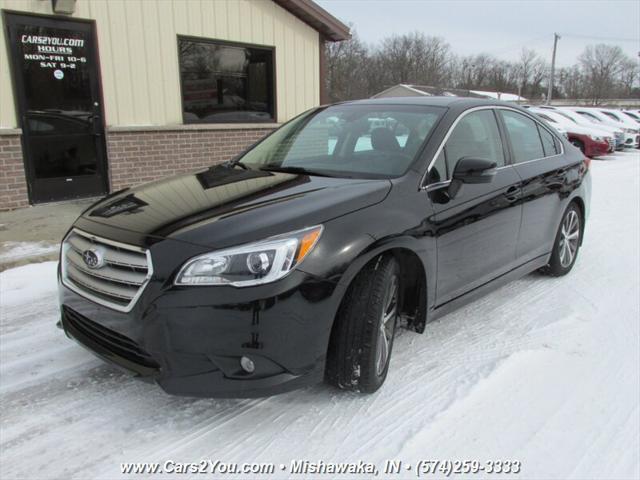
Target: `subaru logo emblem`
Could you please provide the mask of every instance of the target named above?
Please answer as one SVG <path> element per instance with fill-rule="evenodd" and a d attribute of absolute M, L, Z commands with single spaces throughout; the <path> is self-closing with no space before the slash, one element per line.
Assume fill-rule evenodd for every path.
<path fill-rule="evenodd" d="M 101 268 L 104 264 L 104 257 L 101 251 L 97 249 L 92 248 L 84 251 L 82 255 L 83 260 L 87 267 L 92 269 L 96 269 Z"/>

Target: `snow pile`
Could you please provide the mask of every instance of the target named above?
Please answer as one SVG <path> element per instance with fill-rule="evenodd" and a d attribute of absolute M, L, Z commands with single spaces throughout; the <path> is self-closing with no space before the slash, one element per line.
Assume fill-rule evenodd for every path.
<path fill-rule="evenodd" d="M 418 461 L 422 459 L 521 460 L 522 472 L 517 475 L 498 475 L 494 478 L 638 478 L 640 474 L 640 297 L 640 154 L 628 152 L 609 157 L 608 162 L 592 161 L 593 200 L 583 248 L 573 273 L 557 279 L 531 274 L 431 324 L 422 336 L 402 331 L 397 338 L 387 382 L 381 391 L 370 396 L 343 393 L 322 385 L 270 398 L 251 400 L 192 399 L 167 396 L 157 387 L 137 381 L 107 366 L 69 340 L 54 325 L 58 318 L 54 262 L 27 266 L 0 273 L 1 333 L 0 365 L 1 425 L 0 452 L 3 478 L 120 478 L 120 462 L 195 462 L 208 459 L 230 462 L 269 462 L 290 464 L 290 460 L 374 462 L 381 471 L 386 460 Z M 289 476 L 278 468 L 271 479 Z M 395 478 L 415 477 L 413 472 Z"/>
<path fill-rule="evenodd" d="M 1 243 L 0 248 L 0 263 L 20 260 L 29 257 L 41 256 L 55 252 L 59 249 L 59 245 L 53 244 L 46 242 L 22 242 L 9 241 Z"/>

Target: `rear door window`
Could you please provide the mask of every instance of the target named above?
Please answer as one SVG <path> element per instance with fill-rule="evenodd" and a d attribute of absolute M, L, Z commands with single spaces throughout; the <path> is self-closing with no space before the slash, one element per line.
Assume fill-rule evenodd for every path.
<path fill-rule="evenodd" d="M 523 114 L 510 110 L 501 110 L 501 114 L 503 118 L 506 129 L 510 139 L 515 163 L 520 163 L 546 157 L 545 153 L 536 122 Z"/>

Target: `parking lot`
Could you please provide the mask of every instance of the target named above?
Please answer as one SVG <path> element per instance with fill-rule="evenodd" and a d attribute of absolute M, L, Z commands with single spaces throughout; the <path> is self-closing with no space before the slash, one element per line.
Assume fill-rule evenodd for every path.
<path fill-rule="evenodd" d="M 344 393 L 323 385 L 269 398 L 250 400 L 193 399 L 168 396 L 156 386 L 138 381 L 101 362 L 65 336 L 55 325 L 57 317 L 55 262 L 35 263 L 1 272 L 0 370 L 2 478 L 121 478 L 121 462 L 194 462 L 211 459 L 227 462 L 275 462 L 277 478 L 290 476 L 289 469 L 279 470 L 295 459 L 374 462 L 381 470 L 386 460 L 416 461 L 421 459 L 516 460 L 523 463 L 519 478 L 639 478 L 640 418 L 638 361 L 640 354 L 640 155 L 637 149 L 592 160 L 593 190 L 591 212 L 580 257 L 572 274 L 558 279 L 532 274 L 428 325 L 424 336 L 400 331 L 386 384 L 378 393 L 368 396 Z"/>

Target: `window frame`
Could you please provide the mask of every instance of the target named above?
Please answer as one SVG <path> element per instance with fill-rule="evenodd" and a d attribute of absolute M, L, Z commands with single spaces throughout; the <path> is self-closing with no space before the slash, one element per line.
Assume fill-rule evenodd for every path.
<path fill-rule="evenodd" d="M 437 189 L 452 182 L 450 178 L 446 180 L 433 183 L 428 183 L 428 175 L 454 129 L 463 117 L 473 112 L 486 109 L 492 110 L 497 121 L 505 155 L 505 165 L 502 167 L 498 167 L 498 170 L 558 156 L 565 154 L 565 148 L 563 143 L 558 134 L 537 120 L 528 112 L 506 106 L 498 105 L 489 105 L 485 106 L 479 106 L 470 108 L 464 111 L 452 122 L 430 161 L 424 173 L 421 177 L 418 189 L 428 191 L 432 189 Z M 511 142 L 500 110 L 504 110 L 513 111 L 521 114 L 534 121 L 538 128 L 543 128 L 549 132 L 558 143 L 560 152 L 554 155 L 534 159 L 519 163 L 513 161 L 514 157 Z M 538 136 L 542 145 L 542 141 L 538 130 Z"/>
<path fill-rule="evenodd" d="M 184 104 L 184 87 L 181 69 L 180 48 L 180 41 L 184 40 L 201 43 L 239 48 L 264 50 L 271 52 L 272 56 L 271 75 L 267 76 L 269 80 L 272 96 L 272 105 L 271 118 L 267 121 L 258 123 L 277 123 L 278 119 L 277 84 L 276 66 L 277 58 L 277 53 L 275 45 L 265 45 L 231 41 L 214 38 L 177 34 L 176 37 L 176 50 L 180 91 L 180 100 L 182 120 L 182 125 L 197 125 L 252 124 L 257 122 L 237 121 L 209 122 L 204 122 L 186 121 L 184 115 L 185 111 Z"/>
<path fill-rule="evenodd" d="M 495 109 L 480 109 L 469 113 L 469 116 L 486 110 L 490 110 L 494 120 L 498 133 L 504 164 L 496 167 L 498 169 L 511 165 L 511 155 L 507 145 L 504 140 L 504 134 L 501 127 L 501 124 Z M 453 166 L 453 170 L 449 171 L 449 167 L 447 147 L 447 144 L 451 138 L 448 138 L 442 149 L 444 155 L 447 174 L 447 180 L 451 180 L 455 166 Z M 459 121 L 455 128 L 452 129 L 452 134 L 459 125 Z M 465 118 L 468 115 L 464 115 Z"/>
<path fill-rule="evenodd" d="M 552 142 L 555 150 L 559 150 L 557 139 L 547 130 L 543 128 L 541 124 L 537 124 L 536 126 L 538 131 L 539 137 L 540 137 L 543 149 L 543 154 L 544 152 L 545 157 L 542 158 L 548 158 L 557 155 L 557 153 L 553 153 L 552 155 L 547 155 L 546 149 L 547 150 L 545 142 L 543 138 L 542 133 L 545 132 L 549 133 L 549 135 L 551 135 Z"/>
<path fill-rule="evenodd" d="M 537 129 L 538 138 L 542 148 L 543 156 L 538 158 L 528 160 L 521 162 L 516 162 L 512 143 L 501 113 L 499 117 L 504 129 L 504 133 L 509 146 L 511 161 L 511 165 L 515 166 L 550 158 L 565 154 L 564 146 L 557 133 L 553 131 L 535 118 L 527 112 L 523 112 L 516 109 L 505 107 L 498 107 L 496 109 L 513 111 L 513 112 L 518 113 L 533 121 Z M 559 152 L 552 155 L 546 155 L 544 144 L 540 133 L 540 129 L 546 130 L 552 137 L 559 147 Z"/>

